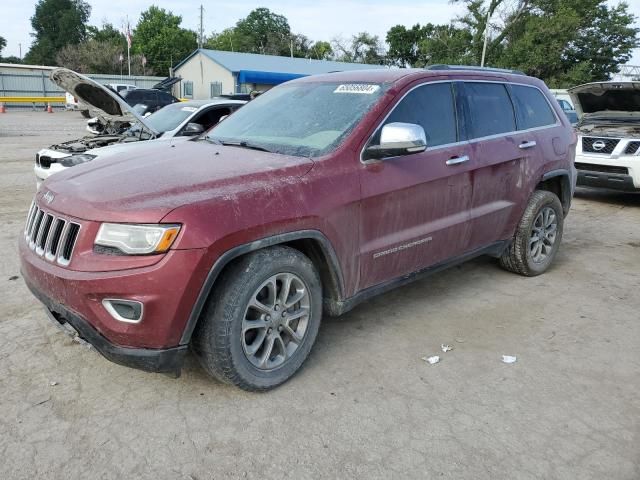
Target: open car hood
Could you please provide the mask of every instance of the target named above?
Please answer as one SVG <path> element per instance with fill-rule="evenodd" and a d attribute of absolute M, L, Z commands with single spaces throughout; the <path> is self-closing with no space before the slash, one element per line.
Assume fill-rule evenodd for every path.
<path fill-rule="evenodd" d="M 578 115 L 583 118 L 596 117 L 609 118 L 640 119 L 640 82 L 595 82 L 581 85 L 568 90 Z"/>
<path fill-rule="evenodd" d="M 158 136 L 159 133 L 153 128 L 121 97 L 117 93 L 87 77 L 65 68 L 56 68 L 51 72 L 50 77 L 51 81 L 87 105 L 93 107 L 93 110 L 97 110 L 96 114 L 110 121 L 127 121 L 131 122 L 136 120 L 151 132 Z"/>

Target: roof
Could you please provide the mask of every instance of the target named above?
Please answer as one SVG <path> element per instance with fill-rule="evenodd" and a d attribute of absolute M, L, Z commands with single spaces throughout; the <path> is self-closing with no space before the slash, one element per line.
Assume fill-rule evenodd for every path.
<path fill-rule="evenodd" d="M 181 106 L 194 107 L 198 108 L 211 105 L 233 105 L 235 104 L 242 105 L 248 102 L 241 100 L 236 100 L 227 98 L 215 97 L 215 98 L 203 100 L 188 100 L 177 103 L 171 104 Z"/>
<path fill-rule="evenodd" d="M 344 83 L 353 82 L 394 83 L 399 81 L 408 82 L 419 79 L 439 78 L 458 79 L 484 79 L 488 77 L 494 77 L 504 82 L 513 82 L 540 85 L 542 81 L 533 77 L 485 70 L 480 71 L 473 69 L 453 69 L 434 70 L 415 68 L 393 68 L 389 69 L 376 69 L 335 72 L 296 79 L 292 82 L 339 82 Z"/>
<path fill-rule="evenodd" d="M 52 66 L 34 65 L 7 63 L 0 63 L 0 68 L 10 68 L 27 69 L 50 70 L 57 68 Z"/>
<path fill-rule="evenodd" d="M 373 65 L 332 61 L 257 54 L 232 52 L 204 49 L 197 49 L 174 67 L 175 72 L 185 63 L 197 53 L 201 53 L 228 70 L 235 73 L 245 70 L 268 72 L 278 72 L 303 75 L 311 75 L 338 71 L 372 69 L 385 69 L 386 67 L 379 65 Z"/>

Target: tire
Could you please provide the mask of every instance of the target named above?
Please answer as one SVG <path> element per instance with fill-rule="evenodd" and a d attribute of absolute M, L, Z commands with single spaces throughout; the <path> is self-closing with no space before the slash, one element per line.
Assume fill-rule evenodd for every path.
<path fill-rule="evenodd" d="M 91 118 L 91 115 L 89 110 L 80 110 L 80 112 L 83 117 L 88 119 Z"/>
<path fill-rule="evenodd" d="M 195 332 L 192 347 L 202 366 L 213 377 L 223 382 L 233 384 L 247 391 L 265 391 L 282 384 L 298 371 L 309 354 L 317 336 L 322 314 L 322 289 L 319 275 L 312 262 L 298 250 L 283 246 L 276 246 L 254 252 L 242 257 L 223 273 L 216 283 L 218 286 L 208 300 Z M 287 281 L 291 288 L 286 289 Z"/>
<path fill-rule="evenodd" d="M 547 271 L 553 262 L 557 253 L 562 238 L 564 217 L 562 206 L 560 201 L 554 193 L 548 191 L 536 190 L 531 197 L 514 235 L 512 242 L 499 259 L 500 265 L 506 270 L 526 276 L 534 276 L 539 275 Z M 550 224 L 542 229 L 545 222 Z M 549 241 L 553 235 L 553 242 Z M 551 218 L 551 212 L 555 218 Z M 555 230 L 551 227 L 555 224 Z"/>

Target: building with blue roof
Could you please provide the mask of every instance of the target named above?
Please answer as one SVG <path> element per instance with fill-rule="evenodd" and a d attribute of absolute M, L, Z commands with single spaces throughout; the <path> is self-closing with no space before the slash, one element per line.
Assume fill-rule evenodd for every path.
<path fill-rule="evenodd" d="M 184 98 L 195 99 L 208 99 L 222 94 L 245 93 L 255 90 L 263 91 L 283 82 L 304 76 L 339 71 L 385 68 L 384 66 L 289 57 L 201 49 L 197 49 L 173 68 L 174 75 L 182 78 L 180 91 L 175 93 Z"/>

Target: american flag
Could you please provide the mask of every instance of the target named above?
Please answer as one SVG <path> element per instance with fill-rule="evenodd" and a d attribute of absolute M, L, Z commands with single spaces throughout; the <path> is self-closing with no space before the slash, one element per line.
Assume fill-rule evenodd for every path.
<path fill-rule="evenodd" d="M 131 48 L 132 42 L 130 27 L 129 23 L 127 22 L 125 35 L 126 35 L 127 44 L 129 49 Z"/>

